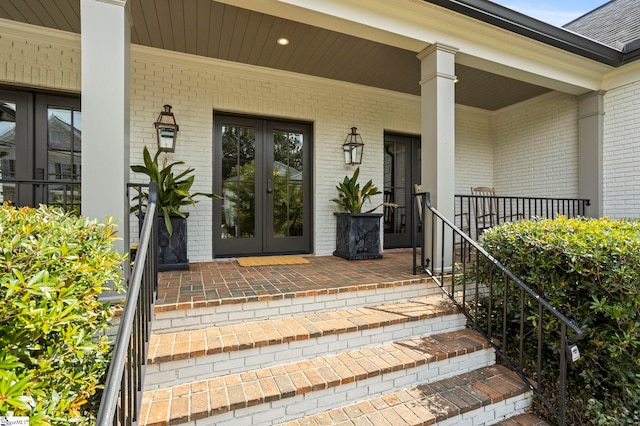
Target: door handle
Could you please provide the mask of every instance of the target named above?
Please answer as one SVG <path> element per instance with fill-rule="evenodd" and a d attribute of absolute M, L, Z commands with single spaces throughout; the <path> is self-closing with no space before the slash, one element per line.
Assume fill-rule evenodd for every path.
<path fill-rule="evenodd" d="M 273 191 L 273 180 L 272 178 L 268 178 L 267 181 L 267 193 L 272 193 Z"/>

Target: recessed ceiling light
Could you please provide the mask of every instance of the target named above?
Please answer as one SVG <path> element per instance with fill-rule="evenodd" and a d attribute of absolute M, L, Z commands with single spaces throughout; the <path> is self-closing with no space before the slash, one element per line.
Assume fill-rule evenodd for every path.
<path fill-rule="evenodd" d="M 289 44 L 289 40 L 286 38 L 282 37 L 277 40 L 277 43 L 280 45 L 285 46 Z"/>

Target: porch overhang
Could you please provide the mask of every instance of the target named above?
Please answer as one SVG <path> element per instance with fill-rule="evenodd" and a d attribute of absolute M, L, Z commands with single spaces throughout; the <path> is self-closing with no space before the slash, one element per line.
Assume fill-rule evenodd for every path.
<path fill-rule="evenodd" d="M 296 0 L 266 0 L 258 2 L 246 0 L 172 0 L 170 8 L 158 8 L 153 0 L 141 0 L 129 3 L 132 26 L 130 43 L 349 82 L 420 96 L 420 65 L 415 55 L 433 43 L 455 46 L 459 51 L 456 61 L 456 104 L 494 111 L 554 90 L 577 95 L 600 89 L 603 75 L 622 62 L 614 60 L 615 50 L 586 39 L 566 30 L 548 25 L 485 1 L 404 0 L 359 2 L 354 0 L 311 2 Z M 35 9 L 25 0 L 8 0 L 0 4 L 0 18 L 76 33 L 80 33 L 80 0 L 51 0 L 52 7 Z M 290 46 L 283 47 L 276 44 L 274 39 L 283 34 L 291 38 Z M 626 59 L 635 57 L 633 51 L 624 53 Z M 567 60 L 567 51 L 572 54 L 571 60 Z"/>

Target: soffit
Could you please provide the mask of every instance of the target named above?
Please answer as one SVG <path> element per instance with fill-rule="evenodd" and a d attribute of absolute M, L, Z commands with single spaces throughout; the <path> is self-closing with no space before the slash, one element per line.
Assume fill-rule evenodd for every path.
<path fill-rule="evenodd" d="M 420 95 L 420 65 L 415 52 L 366 39 L 209 0 L 137 0 L 131 3 L 132 28 L 130 42 L 146 46 L 327 78 L 416 95 Z M 550 89 L 458 64 L 456 70 L 459 81 L 456 87 L 456 103 L 486 110 L 496 110 L 545 93 Z M 0 5 L 0 18 L 76 33 L 80 33 L 80 0 L 1 0 Z M 275 41 L 283 35 L 290 40 L 289 46 L 280 46 Z"/>

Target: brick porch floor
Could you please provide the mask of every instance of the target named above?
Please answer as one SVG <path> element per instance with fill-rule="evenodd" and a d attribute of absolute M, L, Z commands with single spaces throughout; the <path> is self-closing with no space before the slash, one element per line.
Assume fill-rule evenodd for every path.
<path fill-rule="evenodd" d="M 269 299 L 302 297 L 316 294 L 333 293 L 405 283 L 409 281 L 419 282 L 427 278 L 425 274 L 412 275 L 412 250 L 402 250 L 385 250 L 383 259 L 350 261 L 333 256 L 308 256 L 309 264 L 244 267 L 240 266 L 234 258 L 207 262 L 192 263 L 189 270 L 164 272 L 159 273 L 159 288 L 155 309 L 163 311 Z"/>

